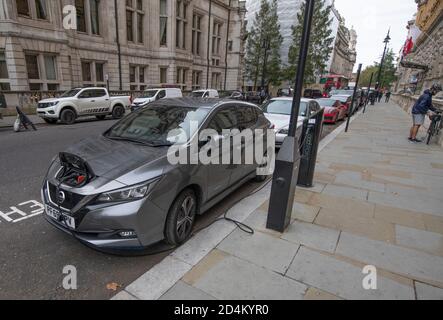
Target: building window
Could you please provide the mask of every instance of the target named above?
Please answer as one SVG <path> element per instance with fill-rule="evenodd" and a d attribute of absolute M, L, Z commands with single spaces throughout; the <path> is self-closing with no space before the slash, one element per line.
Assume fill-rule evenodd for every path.
<path fill-rule="evenodd" d="M 212 43 L 212 54 L 215 55 L 220 55 L 221 36 L 221 30 L 222 24 L 218 22 L 214 22 L 213 26 Z"/>
<path fill-rule="evenodd" d="M 75 0 L 75 4 L 77 17 L 77 30 L 80 32 L 87 32 L 86 28 L 85 9 L 85 0 Z"/>
<path fill-rule="evenodd" d="M 127 33 L 127 37 L 128 41 L 133 42 L 137 41 L 137 43 L 143 44 L 144 15 L 143 6 L 143 0 L 126 0 L 126 13 Z"/>
<path fill-rule="evenodd" d="M 168 21 L 167 6 L 167 0 L 159 0 L 160 2 L 160 46 L 167 46 L 167 25 Z"/>
<path fill-rule="evenodd" d="M 176 84 L 180 86 L 181 90 L 184 91 L 187 89 L 187 84 L 186 86 L 187 80 L 187 70 L 186 68 L 178 67 L 177 70 L 176 80 Z"/>
<path fill-rule="evenodd" d="M 9 74 L 8 72 L 6 58 L 5 53 L 0 51 L 0 90 L 10 90 L 9 78 Z"/>
<path fill-rule="evenodd" d="M 187 9 L 188 7 L 184 0 L 177 0 L 176 5 L 176 47 L 180 49 L 186 49 L 186 40 L 187 20 Z"/>
<path fill-rule="evenodd" d="M 200 51 L 201 45 L 201 40 L 202 34 L 201 23 L 202 17 L 199 15 L 195 14 L 193 15 L 192 34 L 192 53 L 199 56 L 201 53 L 201 49 Z"/>
<path fill-rule="evenodd" d="M 201 85 L 202 73 L 201 71 L 193 71 L 192 74 L 192 91 L 201 89 Z"/>
<path fill-rule="evenodd" d="M 40 79 L 40 76 L 38 62 L 38 55 L 27 55 L 25 56 L 27 71 L 28 75 L 28 79 L 36 80 L 34 79 Z"/>
<path fill-rule="evenodd" d="M 167 82 L 167 70 L 169 70 L 165 67 L 160 67 L 160 83 L 162 84 L 166 84 Z"/>
<path fill-rule="evenodd" d="M 219 73 L 212 73 L 212 77 L 211 88 L 216 89 L 221 89 L 221 74 Z"/>
<path fill-rule="evenodd" d="M 29 53 L 25 54 L 25 58 L 27 71 L 30 90 L 58 90 L 57 64 L 55 55 L 37 54 Z"/>
<path fill-rule="evenodd" d="M 215 66 L 219 66 L 220 64 L 220 59 L 218 58 L 213 58 L 212 61 L 212 65 Z"/>
<path fill-rule="evenodd" d="M 90 0 L 90 6 L 91 26 L 91 33 L 95 35 L 99 35 L 100 34 L 99 17 L 99 6 L 100 0 Z"/>
<path fill-rule="evenodd" d="M 82 78 L 85 86 L 91 86 L 104 87 L 106 86 L 105 77 L 105 63 L 100 61 L 81 61 L 82 73 Z"/>
<path fill-rule="evenodd" d="M 82 78 L 84 82 L 90 82 L 92 81 L 91 68 L 91 62 L 82 62 Z"/>
<path fill-rule="evenodd" d="M 100 35 L 100 10 L 101 4 L 100 0 L 75 0 L 75 4 L 77 17 L 77 31 L 94 35 Z"/>
<path fill-rule="evenodd" d="M 129 65 L 129 69 L 130 87 L 132 91 L 140 90 L 142 91 L 146 89 L 145 68 L 146 70 L 147 66 Z"/>
<path fill-rule="evenodd" d="M 37 19 L 42 20 L 47 20 L 48 18 L 48 9 L 47 5 L 46 0 L 18 0 L 16 1 L 17 13 L 19 16 L 23 16 L 29 18 Z"/>
<path fill-rule="evenodd" d="M 16 1 L 17 11 L 18 15 L 29 17 L 30 17 L 30 10 L 28 0 L 18 0 Z"/>
<path fill-rule="evenodd" d="M 231 52 L 233 51 L 233 41 L 231 40 L 229 41 L 228 42 L 228 51 Z"/>

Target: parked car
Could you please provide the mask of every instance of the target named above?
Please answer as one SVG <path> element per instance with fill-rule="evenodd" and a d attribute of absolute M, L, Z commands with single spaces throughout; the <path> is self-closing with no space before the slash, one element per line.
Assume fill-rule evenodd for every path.
<path fill-rule="evenodd" d="M 313 89 L 305 89 L 303 97 L 309 99 L 318 99 L 323 97 L 323 92 L 321 90 Z"/>
<path fill-rule="evenodd" d="M 320 106 L 325 108 L 324 119 L 324 123 L 330 123 L 334 124 L 337 122 L 346 118 L 347 108 L 339 101 L 334 99 L 324 98 L 320 98 L 322 99 L 317 99 L 317 103 L 318 102 Z"/>
<path fill-rule="evenodd" d="M 174 98 L 179 98 L 183 97 L 181 89 L 175 88 L 159 88 L 157 89 L 150 89 L 146 90 L 137 98 L 133 102 L 131 106 L 131 110 L 134 111 L 140 108 L 145 106 L 150 103 L 161 99 Z"/>
<path fill-rule="evenodd" d="M 262 109 L 266 117 L 271 123 L 276 133 L 276 147 L 280 148 L 283 143 L 289 132 L 290 119 L 292 111 L 293 98 L 285 97 L 272 99 L 263 105 Z M 306 119 L 306 117 L 320 110 L 320 106 L 315 100 L 311 99 L 302 99 L 301 101 L 298 121 L 301 122 Z"/>
<path fill-rule="evenodd" d="M 191 97 L 198 98 L 219 98 L 219 94 L 217 90 L 212 89 L 209 89 L 205 90 L 198 90 L 194 91 L 191 93 Z"/>
<path fill-rule="evenodd" d="M 236 90 L 232 91 L 224 91 L 224 92 L 220 94 L 220 98 L 227 99 L 237 100 L 244 101 L 244 96 L 243 92 Z"/>
<path fill-rule="evenodd" d="M 104 119 L 107 115 L 111 115 L 115 119 L 119 119 L 123 117 L 126 111 L 131 105 L 131 96 L 110 96 L 106 88 L 95 87 L 89 88 L 75 88 L 65 92 L 60 97 L 56 98 L 45 99 L 38 102 L 37 113 L 47 124 L 54 124 L 60 121 L 65 124 L 74 124 L 77 118 L 87 116 L 95 116 L 99 119 Z"/>
<path fill-rule="evenodd" d="M 286 88 L 282 89 L 279 89 L 277 93 L 277 97 L 293 97 L 294 93 L 294 90 L 290 88 Z"/>
<path fill-rule="evenodd" d="M 337 100 L 342 104 L 343 108 L 345 108 L 346 112 L 346 116 L 348 115 L 351 109 L 352 100 L 352 96 L 346 95 L 333 95 L 335 96 L 331 96 L 330 99 Z M 353 111 L 355 112 L 356 110 L 354 109 Z"/>
<path fill-rule="evenodd" d="M 248 102 L 254 103 L 258 105 L 261 104 L 262 100 L 260 93 L 261 92 L 257 92 L 252 91 L 248 92 L 247 92 L 245 96 L 245 100 Z"/>
<path fill-rule="evenodd" d="M 188 137 L 198 136 L 199 131 L 208 128 L 217 131 L 220 135 L 212 138 L 221 140 L 231 138 L 222 135 L 222 130 L 235 128 L 268 129 L 270 124 L 261 110 L 253 104 L 212 99 L 179 98 L 155 101 L 147 108 L 142 108 L 128 115 L 100 136 L 84 140 L 70 147 L 53 160 L 44 181 L 42 189 L 42 199 L 46 209 L 45 219 L 53 226 L 70 234 L 87 245 L 104 250 L 139 250 L 163 240 L 172 245 L 178 245 L 190 238 L 196 215 L 202 214 L 249 180 L 256 178 L 262 182 L 266 177 L 257 175 L 257 165 L 197 165 L 173 164 L 167 159 L 171 143 L 176 137 L 170 135 L 174 129 L 185 128 Z M 222 144 L 228 148 L 246 148 L 242 138 L 238 143 Z M 181 145 L 188 150 L 190 138 Z M 198 129 L 191 125 L 191 121 L 198 121 Z M 215 154 L 217 161 L 220 154 Z"/>

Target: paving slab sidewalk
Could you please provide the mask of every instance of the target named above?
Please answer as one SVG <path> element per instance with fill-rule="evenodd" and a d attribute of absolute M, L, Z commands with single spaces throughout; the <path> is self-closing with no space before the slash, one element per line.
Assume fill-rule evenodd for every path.
<path fill-rule="evenodd" d="M 117 295 L 113 299 L 239 299 L 408 299 L 443 299 L 443 151 L 440 147 L 421 144 L 411 144 L 407 139 L 411 122 L 410 116 L 394 103 L 370 106 L 367 111 L 352 122 L 350 132 L 345 134 L 342 129 L 333 133 L 319 155 L 315 180 L 316 186 L 311 189 L 297 188 L 291 227 L 283 234 L 267 230 L 265 226 L 269 200 L 270 186 L 240 203 L 230 211 L 229 215 L 246 223 L 255 229 L 255 235 L 246 235 L 229 223 L 221 222 L 199 234 Z M 377 290 L 367 290 L 362 287 L 366 275 L 362 270 L 367 266 L 375 266 L 377 271 Z"/>

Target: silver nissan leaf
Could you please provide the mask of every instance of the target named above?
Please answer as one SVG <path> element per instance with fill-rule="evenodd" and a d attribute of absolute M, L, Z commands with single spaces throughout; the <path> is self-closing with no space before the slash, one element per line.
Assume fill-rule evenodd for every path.
<path fill-rule="evenodd" d="M 164 240 L 171 245 L 179 245 L 190 237 L 196 214 L 202 214 L 250 179 L 264 180 L 264 176 L 257 176 L 257 165 L 201 165 L 171 164 L 167 157 L 171 144 L 167 134 L 173 130 L 184 127 L 190 137 L 204 128 L 211 128 L 219 131 L 236 127 L 268 130 L 271 124 L 258 107 L 245 102 L 208 99 L 180 98 L 161 100 L 128 115 L 100 136 L 86 139 L 72 146 L 54 158 L 42 187 L 42 197 L 46 210 L 45 219 L 55 227 L 70 234 L 82 242 L 97 249 L 140 250 Z M 192 130 L 191 121 L 198 121 L 198 127 Z"/>

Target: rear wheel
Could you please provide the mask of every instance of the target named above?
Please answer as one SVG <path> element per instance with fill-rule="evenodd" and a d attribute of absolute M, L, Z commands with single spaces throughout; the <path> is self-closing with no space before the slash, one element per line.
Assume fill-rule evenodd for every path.
<path fill-rule="evenodd" d="M 106 117 L 106 115 L 100 115 L 95 117 L 99 120 L 104 120 Z"/>
<path fill-rule="evenodd" d="M 44 118 L 43 120 L 48 124 L 56 124 L 58 120 L 59 119 L 50 119 Z"/>
<path fill-rule="evenodd" d="M 113 119 L 120 119 L 124 116 L 125 112 L 124 106 L 118 105 L 114 107 L 112 114 Z"/>
<path fill-rule="evenodd" d="M 186 189 L 177 197 L 170 209 L 167 217 L 165 229 L 165 239 L 168 244 L 176 246 L 185 242 L 191 235 L 197 211 L 197 199 L 194 191 L 190 189 Z"/>
<path fill-rule="evenodd" d="M 74 111 L 70 109 L 64 109 L 61 114 L 60 119 L 64 125 L 65 124 L 70 125 L 75 123 L 76 117 L 76 115 Z"/>

